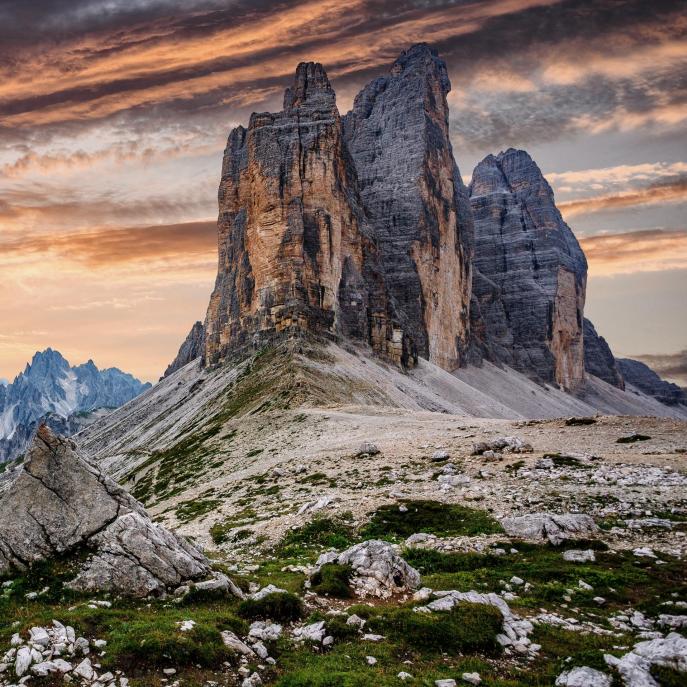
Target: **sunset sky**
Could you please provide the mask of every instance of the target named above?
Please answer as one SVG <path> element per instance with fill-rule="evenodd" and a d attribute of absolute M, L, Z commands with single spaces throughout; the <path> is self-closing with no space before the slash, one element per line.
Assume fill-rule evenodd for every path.
<path fill-rule="evenodd" d="M 56 347 L 74 364 L 92 358 L 100 367 L 117 366 L 151 382 L 159 377 L 195 320 L 203 319 L 216 270 L 216 197 L 222 153 L 229 131 L 255 111 L 280 109 L 282 94 L 300 60 L 322 61 L 336 90 L 340 112 L 347 112 L 359 87 L 387 69 L 401 50 L 420 40 L 433 44 L 447 62 L 453 89 L 449 95 L 453 149 L 466 184 L 478 160 L 509 147 L 525 148 L 553 185 L 560 210 L 582 243 L 590 264 L 586 312 L 618 356 L 646 356 L 672 380 L 687 384 L 687 3 L 667 0 L 416 0 L 319 0 L 284 2 L 269 0 L 1 0 L 0 11 L 0 377 L 12 379 L 39 348 Z"/>

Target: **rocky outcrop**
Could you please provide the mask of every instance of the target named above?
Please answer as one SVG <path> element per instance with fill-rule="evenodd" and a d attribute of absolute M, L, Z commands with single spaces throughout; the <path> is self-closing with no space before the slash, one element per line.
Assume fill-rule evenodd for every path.
<path fill-rule="evenodd" d="M 0 388 L 0 462 L 13 459 L 25 450 L 40 421 L 50 414 L 50 423 L 56 425 L 58 418 L 62 418 L 66 424 L 79 425 L 81 416 L 98 408 L 117 408 L 151 387 L 149 383 L 144 384 L 132 376 L 116 368 L 99 370 L 91 360 L 84 364 L 72 367 L 59 352 L 49 348 L 35 354 L 30 364 L 17 376 L 12 384 Z"/>
<path fill-rule="evenodd" d="M 94 467 L 79 457 L 71 440 L 56 436 L 44 425 L 39 428 L 23 467 L 0 485 L 0 576 L 5 576 L 15 569 L 24 569 L 36 562 L 67 554 L 86 552 L 87 557 L 68 586 L 80 591 L 106 591 L 136 597 L 160 594 L 185 582 L 207 576 L 210 565 L 201 552 L 184 540 L 151 521 L 140 503 Z"/>
<path fill-rule="evenodd" d="M 389 543 L 377 540 L 368 540 L 355 545 L 341 553 L 333 551 L 321 555 L 317 562 L 317 571 L 324 565 L 334 563 L 344 566 L 350 566 L 352 573 L 350 583 L 356 594 L 362 597 L 371 596 L 386 598 L 416 589 L 420 582 L 420 574 L 405 561 Z"/>
<path fill-rule="evenodd" d="M 180 348 L 175 359 L 166 369 L 162 377 L 165 378 L 190 362 L 202 356 L 204 351 L 205 339 L 204 326 L 202 322 L 196 321 Z"/>
<path fill-rule="evenodd" d="M 598 528 L 591 515 L 566 513 L 561 514 L 545 513 L 534 513 L 525 515 L 504 518 L 500 522 L 505 531 L 509 536 L 532 540 L 542 540 L 547 539 L 552 545 L 558 545 L 567 540 L 573 538 L 585 537 L 597 532 Z"/>
<path fill-rule="evenodd" d="M 377 240 L 389 290 L 398 307 L 406 317 L 419 354 L 446 369 L 453 370 L 461 364 L 468 338 L 471 271 L 472 220 L 467 193 L 453 155 L 450 139 L 447 94 L 451 87 L 445 64 L 428 45 L 419 44 L 402 53 L 386 75 L 372 81 L 356 97 L 352 111 L 343 118 L 345 139 L 356 169 L 362 199 Z"/>
<path fill-rule="evenodd" d="M 302 332 L 339 336 L 369 343 L 378 354 L 401 364 L 412 364 L 414 355 L 411 341 L 395 316 L 378 261 L 377 248 L 363 211 L 356 180 L 343 139 L 343 131 L 332 88 L 320 63 L 301 63 L 297 69 L 294 85 L 285 92 L 283 111 L 275 113 L 253 113 L 247 128 L 240 126 L 231 132 L 224 155 L 219 194 L 219 258 L 218 275 L 205 320 L 205 364 L 215 364 L 246 348 L 254 348 L 276 338 L 296 335 Z"/>
<path fill-rule="evenodd" d="M 624 380 L 617 363 L 605 339 L 599 335 L 591 322 L 586 317 L 583 322 L 584 350 L 584 363 L 586 372 L 595 376 L 620 389 L 625 389 Z"/>
<path fill-rule="evenodd" d="M 566 390 L 577 390 L 584 378 L 583 321 L 587 267 L 584 255 L 577 241 L 555 206 L 553 192 L 536 164 L 526 152 L 510 149 L 495 156 L 489 155 L 475 168 L 470 186 L 470 196 L 475 225 L 475 248 L 473 285 L 476 332 L 479 344 L 490 359 L 508 365 L 538 381 L 557 384 Z"/>
<path fill-rule="evenodd" d="M 664 380 L 647 365 L 639 361 L 621 358 L 616 361 L 626 382 L 634 386 L 646 394 L 655 398 L 666 405 L 676 405 L 680 404 L 687 405 L 687 392 L 676 384 Z"/>

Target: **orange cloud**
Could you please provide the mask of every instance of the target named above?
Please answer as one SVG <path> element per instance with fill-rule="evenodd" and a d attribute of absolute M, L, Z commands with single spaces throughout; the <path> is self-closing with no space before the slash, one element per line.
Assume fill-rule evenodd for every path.
<path fill-rule="evenodd" d="M 216 258 L 217 229 L 215 221 L 198 221 L 185 223 L 124 228 L 118 229 L 100 228 L 85 232 L 57 235 L 40 235 L 10 240 L 0 241 L 0 257 L 28 259 L 34 256 L 49 253 L 62 260 L 81 263 L 91 268 L 116 268 L 125 264 L 137 263 L 148 263 L 152 260 L 185 263 L 200 256 L 214 262 Z"/>
<path fill-rule="evenodd" d="M 618 234 L 600 235 L 581 239 L 580 243 L 588 260 L 590 274 L 596 276 L 609 276 L 615 274 L 621 274 L 679 269 L 687 269 L 687 230 L 645 230 Z"/>
<path fill-rule="evenodd" d="M 557 205 L 563 216 L 568 219 L 575 216 L 613 210 L 618 210 L 630 207 L 663 203 L 683 202 L 687 200 L 687 178 L 679 178 L 672 181 L 660 182 L 646 188 L 612 194 L 601 195 L 582 199 L 562 202 Z"/>

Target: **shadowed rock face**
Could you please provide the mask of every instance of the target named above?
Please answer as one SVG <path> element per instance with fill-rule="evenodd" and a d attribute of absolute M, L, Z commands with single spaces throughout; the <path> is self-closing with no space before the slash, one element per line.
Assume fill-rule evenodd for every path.
<path fill-rule="evenodd" d="M 449 135 L 447 95 L 450 85 L 445 64 L 433 49 L 421 43 L 404 52 L 393 65 L 389 73 L 371 82 L 356 97 L 352 111 L 344 117 L 344 136 L 355 166 L 363 202 L 378 242 L 389 291 L 407 320 L 420 355 L 451 371 L 461 364 L 468 336 L 471 283 L 471 256 L 472 220 L 467 193 L 454 159 Z"/>
<path fill-rule="evenodd" d="M 202 322 L 196 321 L 191 330 L 182 344 L 176 357 L 172 363 L 168 366 L 162 378 L 166 377 L 170 375 L 193 360 L 203 355 L 205 339 L 204 334 L 204 326 Z"/>
<path fill-rule="evenodd" d="M 648 366 L 642 362 L 630 359 L 618 359 L 617 363 L 623 376 L 627 383 L 631 384 L 647 394 L 667 405 L 687 404 L 687 392 L 677 385 L 664 380 Z"/>
<path fill-rule="evenodd" d="M 605 339 L 598 335 L 591 321 L 585 318 L 583 323 L 584 341 L 584 355 L 585 371 L 620 389 L 625 389 L 624 380 L 616 361 Z"/>
<path fill-rule="evenodd" d="M 305 331 L 337 335 L 369 343 L 378 354 L 402 364 L 412 364 L 414 356 L 411 341 L 396 319 L 378 261 L 377 250 L 363 211 L 354 172 L 343 142 L 342 127 L 333 91 L 321 64 L 303 63 L 298 66 L 294 86 L 286 90 L 282 112 L 252 114 L 247 130 L 241 126 L 231 132 L 224 156 L 219 195 L 219 263 L 217 279 L 206 316 L 204 356 L 206 364 L 215 364 L 245 347 L 254 347 L 268 340 Z"/>
<path fill-rule="evenodd" d="M 85 591 L 110 591 L 136 597 L 159 594 L 186 581 L 205 576 L 209 570 L 208 561 L 195 547 L 150 520 L 141 504 L 101 472 L 78 456 L 71 440 L 56 436 L 44 425 L 39 428 L 23 467 L 0 482 L 0 576 L 7 574 L 14 568 L 23 569 L 33 563 L 86 548 L 90 554 L 69 587 Z"/>
<path fill-rule="evenodd" d="M 552 190 L 527 152 L 510 149 L 496 156 L 489 155 L 475 169 L 470 187 L 470 194 L 475 223 L 474 296 L 476 331 L 489 358 L 509 365 L 535 379 L 556 384 L 569 391 L 579 388 L 584 378 L 583 321 L 587 266 L 585 257 L 571 230 L 565 223 L 555 205 Z"/>

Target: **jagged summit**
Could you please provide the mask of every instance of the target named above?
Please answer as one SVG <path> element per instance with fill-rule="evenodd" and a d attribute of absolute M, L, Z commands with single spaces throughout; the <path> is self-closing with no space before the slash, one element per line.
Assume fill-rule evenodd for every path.
<path fill-rule="evenodd" d="M 320 63 L 310 62 L 302 62 L 297 67 L 293 86 L 286 89 L 283 101 L 283 108 L 286 113 L 303 108 L 338 114 L 335 93 L 330 83 L 324 68 Z"/>
<path fill-rule="evenodd" d="M 586 288 L 587 263 L 579 244 L 555 205 L 553 191 L 529 153 L 511 148 L 495 156 L 489 155 L 475 168 L 470 186 L 471 203 L 475 221 L 475 268 L 473 284 L 475 330 L 489 358 L 508 365 L 540 381 L 557 384 L 570 392 L 580 389 L 584 380 L 583 316 Z"/>
<path fill-rule="evenodd" d="M 63 428 L 73 423 L 70 419 L 79 413 L 89 412 L 99 408 L 116 408 L 151 386 L 116 368 L 99 370 L 91 359 L 82 365 L 71 366 L 61 353 L 51 348 L 34 353 L 31 361 L 12 383 L 3 387 L 0 396 L 0 463 L 18 456 L 27 445 L 41 418 L 49 417 L 52 424 L 58 423 Z"/>

